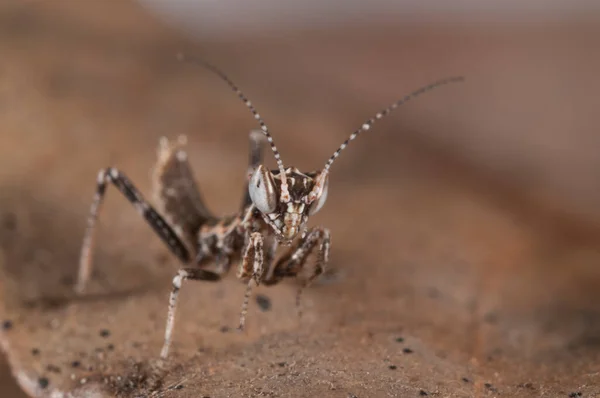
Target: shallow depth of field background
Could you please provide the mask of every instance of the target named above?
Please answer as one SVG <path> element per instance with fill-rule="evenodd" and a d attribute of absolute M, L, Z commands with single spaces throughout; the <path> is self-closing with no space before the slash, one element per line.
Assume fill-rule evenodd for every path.
<path fill-rule="evenodd" d="M 494 395 L 486 382 L 506 396 L 564 396 L 579 391 L 594 397 L 600 384 L 600 197 L 600 7 L 597 2 L 537 1 L 524 6 L 519 2 L 418 2 L 318 2 L 149 0 L 92 2 L 62 1 L 4 1 L 0 7 L 0 248 L 8 268 L 39 262 L 48 280 L 65 280 L 57 268 L 73 271 L 98 168 L 116 164 L 148 193 L 148 177 L 159 136 L 185 134 L 198 157 L 198 181 L 209 204 L 219 215 L 236 209 L 243 181 L 249 130 L 255 127 L 252 117 L 226 85 L 205 71 L 177 63 L 174 55 L 181 51 L 201 56 L 224 69 L 250 98 L 270 126 L 285 163 L 309 170 L 320 167 L 346 136 L 384 106 L 420 86 L 447 76 L 465 75 L 466 83 L 446 86 L 403 106 L 350 145 L 333 167 L 328 202 L 315 221 L 330 228 L 333 235 L 332 263 L 341 274 L 340 280 L 319 286 L 311 299 L 312 320 L 358 358 L 370 358 L 370 347 L 357 344 L 354 333 L 394 333 L 416 337 L 429 354 L 400 369 L 406 387 L 446 396 Z M 129 263 L 146 261 L 144 236 L 155 252 L 168 256 L 119 194 L 110 187 L 99 246 L 110 246 L 98 261 Z M 294 331 L 293 320 L 278 324 L 278 312 L 260 315 L 253 307 L 249 322 L 263 319 L 268 340 L 277 341 L 276 327 Z M 231 277 L 233 295 L 205 308 L 212 312 L 226 305 L 228 317 L 234 323 L 241 289 Z M 7 363 L 0 365 L 0 396 L 20 397 Z M 134 278 L 135 272 L 116 266 L 104 271 L 107 281 Z M 374 380 L 356 386 L 358 396 L 377 396 Z M 445 360 L 456 374 L 467 373 L 470 383 L 446 380 Z M 280 396 L 302 396 L 302 386 L 281 384 Z M 345 358 L 332 357 L 313 367 L 343 366 Z M 342 383 L 330 396 L 350 396 L 352 385 Z M 157 304 L 156 343 L 162 335 L 162 307 Z M 291 288 L 276 287 L 287 300 L 278 306 L 292 305 Z M 180 330 L 193 331 L 201 316 Z M 20 238 L 23 218 L 29 238 Z M 354 331 L 340 332 L 341 323 Z"/>

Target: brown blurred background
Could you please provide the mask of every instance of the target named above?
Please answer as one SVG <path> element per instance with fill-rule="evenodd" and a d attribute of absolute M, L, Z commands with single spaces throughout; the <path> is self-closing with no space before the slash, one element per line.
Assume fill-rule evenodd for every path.
<path fill-rule="evenodd" d="M 466 83 L 445 87 L 403 107 L 351 145 L 334 167 L 327 213 L 317 220 L 332 228 L 340 259 L 358 252 L 370 267 L 347 275 L 355 284 L 364 278 L 387 278 L 394 261 L 413 262 L 417 269 L 407 285 L 430 295 L 441 294 L 469 307 L 478 326 L 472 331 L 471 319 L 454 320 L 455 309 L 449 303 L 433 305 L 435 315 L 457 328 L 447 334 L 474 333 L 470 339 L 485 348 L 463 348 L 467 364 L 486 368 L 487 353 L 509 341 L 536 361 L 547 364 L 568 349 L 581 350 L 588 354 L 566 359 L 586 369 L 557 379 L 551 368 L 535 373 L 538 390 L 564 396 L 578 388 L 594 395 L 594 380 L 600 380 L 595 362 L 600 338 L 600 155 L 600 113 L 600 8 L 596 2 L 544 2 L 532 2 L 524 9 L 516 2 L 497 2 L 488 9 L 470 2 L 430 2 L 426 8 L 415 2 L 374 2 L 367 10 L 362 2 L 291 3 L 253 2 L 251 7 L 242 2 L 128 1 L 3 1 L 0 8 L 0 178 L 5 213 L 11 213 L 19 191 L 35 198 L 32 203 L 62 203 L 82 227 L 96 170 L 111 163 L 129 171 L 145 187 L 158 136 L 187 134 L 211 166 L 198 172 L 214 210 L 224 212 L 236 205 L 239 198 L 223 199 L 223 192 L 241 186 L 251 117 L 224 85 L 206 72 L 176 63 L 175 54 L 180 51 L 199 54 L 223 68 L 244 90 L 269 123 L 285 161 L 304 169 L 318 168 L 347 135 L 380 108 L 420 86 L 446 76 L 465 75 Z M 453 346 L 451 335 L 446 343 L 439 342 L 444 322 L 423 323 L 418 298 L 409 312 L 413 328 L 444 347 Z M 507 368 L 505 394 L 519 396 L 514 362 L 492 365 L 496 374 Z M 1 365 L 1 397 L 21 397 L 9 374 L 8 365 Z M 409 257 L 387 253 L 389 247 L 415 235 Z M 10 250 L 20 243 L 3 231 L 2 245 L 9 262 L 20 258 Z M 64 257 L 52 257 L 52 261 L 74 261 L 79 242 L 67 241 Z M 123 225 L 137 222 L 133 211 L 122 205 Z M 586 374 L 584 384 L 558 385 Z M 360 298 L 350 293 L 361 289 L 347 291 L 347 307 Z M 439 258 L 450 258 L 456 265 L 433 264 Z M 375 259 L 390 258 L 379 270 Z M 360 217 L 368 218 L 362 238 Z M 434 240 L 439 256 L 428 253 Z M 136 251 L 120 246 L 130 259 Z M 111 237 L 119 232 L 118 223 L 110 228 Z M 345 239 L 341 230 L 358 231 Z M 67 235 L 79 240 L 79 232 Z"/>

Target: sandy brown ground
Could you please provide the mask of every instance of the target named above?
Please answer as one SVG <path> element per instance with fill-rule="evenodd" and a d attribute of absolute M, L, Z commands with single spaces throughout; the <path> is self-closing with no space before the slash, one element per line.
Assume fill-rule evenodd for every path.
<path fill-rule="evenodd" d="M 54 2 L 5 4 L 0 9 L 0 218 L 2 321 L 11 321 L 0 336 L 13 375 L 30 395 L 203 397 L 364 397 L 581 396 L 600 396 L 600 316 L 598 309 L 600 280 L 598 158 L 598 25 L 589 20 L 524 29 L 438 27 L 370 28 L 269 37 L 219 43 L 191 43 L 130 3 Z M 147 194 L 159 136 L 188 134 L 190 159 L 207 202 L 219 215 L 235 209 L 241 198 L 251 117 L 223 84 L 206 72 L 177 63 L 173 55 L 181 49 L 195 51 L 223 66 L 248 93 L 270 124 L 285 161 L 304 169 L 318 168 L 341 141 L 374 110 L 422 84 L 442 76 L 464 73 L 469 77 L 466 84 L 446 87 L 409 105 L 348 148 L 333 169 L 328 203 L 312 222 L 330 227 L 333 235 L 332 268 L 337 272 L 307 291 L 302 321 L 294 315 L 294 282 L 255 291 L 270 298 L 271 308 L 262 311 L 253 300 L 245 335 L 223 330 L 236 325 L 244 287 L 232 276 L 220 284 L 187 284 L 183 288 L 171 359 L 159 363 L 168 292 L 177 263 L 116 190 L 109 189 L 99 228 L 92 293 L 77 300 L 70 294 L 87 213 L 99 167 L 118 166 Z M 0 386 L 1 397 L 22 396 L 6 376 Z"/>

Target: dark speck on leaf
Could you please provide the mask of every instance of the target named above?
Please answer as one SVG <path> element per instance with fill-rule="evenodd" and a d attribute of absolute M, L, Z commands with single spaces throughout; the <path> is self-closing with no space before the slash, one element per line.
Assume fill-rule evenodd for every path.
<path fill-rule="evenodd" d="M 256 301 L 262 311 L 269 311 L 271 308 L 271 302 L 270 298 L 266 296 L 261 294 L 257 294 L 256 297 Z"/>
<path fill-rule="evenodd" d="M 45 368 L 50 372 L 57 373 L 61 373 L 61 368 L 55 365 L 50 364 Z"/>
<path fill-rule="evenodd" d="M 47 378 L 43 377 L 38 379 L 38 384 L 40 388 L 45 389 L 49 384 L 49 380 Z"/>
<path fill-rule="evenodd" d="M 485 383 L 484 386 L 488 389 L 493 392 L 497 392 L 497 389 L 490 383 Z"/>
<path fill-rule="evenodd" d="M 395 365 L 389 365 L 389 369 L 392 370 L 396 370 L 397 368 L 397 366 Z"/>
<path fill-rule="evenodd" d="M 2 329 L 4 330 L 8 330 L 12 328 L 13 326 L 13 325 L 12 321 L 8 320 L 4 320 L 2 324 Z"/>
<path fill-rule="evenodd" d="M 407 347 L 408 348 L 404 348 L 403 351 L 405 354 L 409 354 L 413 353 L 413 350 Z"/>
<path fill-rule="evenodd" d="M 107 329 L 102 329 L 100 332 L 100 336 L 104 338 L 106 338 L 110 336 L 110 331 Z"/>

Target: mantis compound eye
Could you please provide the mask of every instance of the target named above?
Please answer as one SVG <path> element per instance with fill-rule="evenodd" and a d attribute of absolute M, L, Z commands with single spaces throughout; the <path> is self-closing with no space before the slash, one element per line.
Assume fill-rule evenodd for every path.
<path fill-rule="evenodd" d="M 317 213 L 324 205 L 326 201 L 328 192 L 328 184 L 329 180 L 327 175 L 324 182 L 322 190 L 319 196 L 313 202 L 309 211 L 309 215 L 313 215 Z"/>
<path fill-rule="evenodd" d="M 261 165 L 260 165 L 252 175 L 250 179 L 249 188 L 249 195 L 255 207 L 263 213 L 272 213 L 276 209 L 278 201 L 277 202 L 278 197 L 273 176 L 272 173 Z"/>

